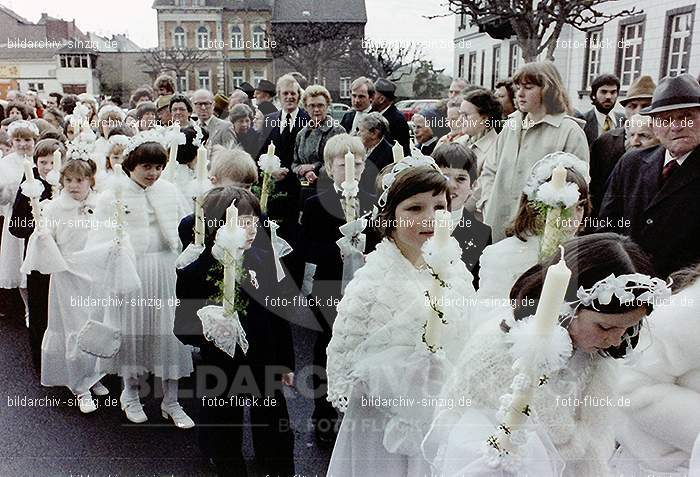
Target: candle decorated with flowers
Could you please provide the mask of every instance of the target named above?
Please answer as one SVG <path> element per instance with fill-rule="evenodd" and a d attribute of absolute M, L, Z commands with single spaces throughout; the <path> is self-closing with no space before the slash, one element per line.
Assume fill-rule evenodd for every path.
<path fill-rule="evenodd" d="M 355 208 L 355 204 L 358 191 L 358 183 L 355 174 L 355 156 L 350 150 L 344 155 L 345 165 L 345 179 L 342 185 L 344 198 L 346 207 L 345 208 L 346 223 L 350 223 L 356 219 L 357 215 Z"/>
<path fill-rule="evenodd" d="M 53 154 L 53 162 L 52 171 L 56 171 L 51 175 L 58 176 L 60 181 L 60 170 L 62 166 L 62 157 L 61 150 L 57 148 Z M 56 197 L 58 190 L 58 183 L 52 183 L 52 198 Z"/>
<path fill-rule="evenodd" d="M 555 326 L 558 326 L 558 319 L 560 312 L 571 276 L 571 270 L 566 266 L 563 247 L 561 247 L 561 258 L 557 263 L 548 267 L 534 319 L 536 324 L 536 331 L 541 334 L 545 334 L 550 333 Z"/>
<path fill-rule="evenodd" d="M 556 249 L 559 244 L 563 241 L 562 230 L 563 211 L 567 209 L 561 204 L 548 207 L 545 219 L 545 224 L 541 241 L 539 259 L 547 259 Z M 564 192 L 566 185 L 567 170 L 563 166 L 559 165 L 553 169 L 551 179 L 549 183 L 550 192 L 553 196 L 560 195 Z"/>
<path fill-rule="evenodd" d="M 195 225 L 194 230 L 195 246 L 201 246 L 204 244 L 205 224 L 203 205 L 203 194 L 201 194 L 195 198 Z M 196 168 L 196 179 L 199 184 L 201 184 L 205 182 L 207 178 L 207 152 L 204 146 L 200 146 L 198 150 Z"/>
<path fill-rule="evenodd" d="M 258 161 L 258 164 L 261 170 L 263 178 L 260 201 L 262 213 L 266 213 L 270 195 L 274 186 L 274 181 L 272 175 L 272 173 L 281 168 L 281 161 L 275 154 L 275 146 L 273 142 L 268 146 L 267 153 L 262 155 Z"/>
<path fill-rule="evenodd" d="M 224 274 L 223 278 L 224 290 L 223 303 L 225 315 L 232 315 L 235 311 L 235 293 L 236 271 L 236 264 L 239 254 L 235 250 L 232 257 L 228 257 L 224 264 Z M 238 223 L 238 210 L 234 201 L 226 210 L 226 219 L 225 226 L 229 232 L 233 234 L 239 226 Z"/>

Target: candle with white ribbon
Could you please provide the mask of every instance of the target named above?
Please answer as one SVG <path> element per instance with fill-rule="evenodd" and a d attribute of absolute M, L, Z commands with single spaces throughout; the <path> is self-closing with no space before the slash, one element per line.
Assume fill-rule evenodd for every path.
<path fill-rule="evenodd" d="M 61 166 L 62 156 L 61 151 L 60 149 L 56 149 L 53 154 L 53 169 L 57 171 L 55 172 L 60 172 Z"/>
<path fill-rule="evenodd" d="M 392 152 L 394 161 L 394 163 L 397 163 L 404 159 L 403 149 L 401 145 L 397 142 L 395 140 L 395 144 L 392 148 Z"/>
<path fill-rule="evenodd" d="M 235 272 L 237 253 L 233 257 L 229 257 L 229 261 L 224 266 L 224 275 L 223 279 L 224 283 L 224 297 L 223 301 L 225 314 L 233 314 L 235 307 Z M 238 210 L 234 201 L 226 210 L 226 220 L 225 227 L 232 232 L 238 225 Z"/>
<path fill-rule="evenodd" d="M 267 155 L 272 156 L 276 155 L 275 154 L 275 147 L 274 143 L 270 143 L 267 150 Z"/>
<path fill-rule="evenodd" d="M 543 334 L 549 334 L 558 324 L 558 319 L 571 276 L 571 271 L 566 265 L 564 258 L 564 249 L 560 245 L 561 251 L 561 258 L 557 263 L 548 267 L 539 301 L 534 318 L 537 332 Z"/>
<path fill-rule="evenodd" d="M 200 146 L 197 152 L 196 175 L 197 180 L 203 182 L 207 177 L 207 151 L 204 146 Z"/>

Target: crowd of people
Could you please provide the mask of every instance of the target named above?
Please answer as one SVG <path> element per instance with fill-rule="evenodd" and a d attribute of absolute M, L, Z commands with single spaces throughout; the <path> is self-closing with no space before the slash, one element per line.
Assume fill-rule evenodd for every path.
<path fill-rule="evenodd" d="M 97 412 L 95 397 L 117 392 L 127 421 L 149 422 L 142 405 L 144 376 L 155 375 L 162 386 L 161 415 L 180 429 L 197 428 L 201 450 L 221 476 L 247 475 L 241 447 L 247 402 L 256 459 L 268 475 L 294 476 L 294 435 L 283 389 L 296 384 L 292 318 L 301 302 L 313 312 L 319 328 L 312 351 L 314 402 L 312 424 L 318 444 L 333 449 L 328 476 L 504 475 L 488 452 L 474 453 L 468 446 L 485 426 L 511 433 L 495 412 L 516 405 L 502 398 L 516 375 L 510 352 L 524 336 L 520 324 L 536 313 L 549 267 L 562 260 L 572 271 L 557 321 L 571 345 L 570 356 L 531 400 L 533 432 L 508 471 L 518 475 L 700 475 L 693 448 L 700 433 L 697 304 L 700 294 L 700 85 L 689 73 L 660 79 L 639 76 L 620 99 L 620 79 L 604 73 L 591 82 L 591 110 L 576 111 L 554 64 L 533 61 L 489 90 L 455 78 L 445 99 L 408 121 L 396 107 L 396 84 L 385 78 L 356 78 L 351 85 L 351 109 L 338 121 L 330 115 L 330 91 L 296 73 L 240 86 L 228 96 L 204 89 L 180 93 L 169 74 L 133 91 L 126 106 L 117 98 L 11 91 L 0 103 L 0 288 L 17 290 L 22 297 L 33 363 L 43 386 L 63 386 L 76 396 L 80 413 Z M 236 270 L 237 343 L 223 348 L 204 323 L 209 306 L 227 306 L 227 263 L 220 254 L 231 215 L 245 236 Z M 447 211 L 457 255 L 439 270 L 433 267 L 439 215 Z M 195 373 L 197 423 L 180 403 L 178 380 Z M 438 313 L 443 329 L 437 351 L 425 337 L 433 313 Z M 342 245 L 349 233 L 362 261 L 347 275 L 352 257 Z M 110 389 L 100 381 L 109 374 L 121 378 L 121 390 Z M 504 463 L 513 453 L 484 438 Z M 625 406 L 593 404 L 620 398 Z M 438 286 L 443 304 L 429 301 Z M 564 192 L 551 192 L 559 174 Z M 222 399 L 226 405 L 207 406 L 207 399 Z M 262 164 L 279 159 L 272 171 Z"/>

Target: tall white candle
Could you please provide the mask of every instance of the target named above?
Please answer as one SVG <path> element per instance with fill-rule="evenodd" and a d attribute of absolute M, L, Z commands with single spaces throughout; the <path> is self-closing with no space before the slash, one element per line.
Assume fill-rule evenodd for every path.
<path fill-rule="evenodd" d="M 169 154 L 168 166 L 170 167 L 174 167 L 176 165 L 177 161 L 178 145 L 173 143 L 170 147 Z"/>
<path fill-rule="evenodd" d="M 354 168 L 355 159 L 354 155 L 349 151 L 345 155 L 345 181 L 349 184 L 355 180 L 355 166 Z"/>
<path fill-rule="evenodd" d="M 25 180 L 28 182 L 33 182 L 35 179 L 33 173 L 33 166 L 31 162 L 29 160 L 25 160 L 24 163 L 24 172 Z"/>
<path fill-rule="evenodd" d="M 447 245 L 452 231 L 451 222 L 451 213 L 445 210 L 438 210 L 435 212 L 434 227 L 434 237 L 437 245 L 444 247 Z"/>
<path fill-rule="evenodd" d="M 552 185 L 555 189 L 561 189 L 565 187 L 566 183 L 567 172 L 565 168 L 560 165 L 555 167 L 552 173 L 551 181 Z"/>
<path fill-rule="evenodd" d="M 60 149 L 56 149 L 53 154 L 53 170 L 55 170 L 58 172 L 60 172 L 62 156 Z"/>
<path fill-rule="evenodd" d="M 394 161 L 394 163 L 397 163 L 404 159 L 403 149 L 401 145 L 397 142 L 395 140 L 395 144 L 392 148 L 392 152 Z"/>
<path fill-rule="evenodd" d="M 275 147 L 274 143 L 270 143 L 267 150 L 267 155 L 270 156 L 274 156 L 275 154 Z"/>
<path fill-rule="evenodd" d="M 571 275 L 571 271 L 566 265 L 564 258 L 564 249 L 560 245 L 561 251 L 561 260 L 548 268 L 534 319 L 537 333 L 546 334 L 550 332 L 558 325 L 558 319 L 564 299 Z"/>
<path fill-rule="evenodd" d="M 229 229 L 233 229 L 237 226 L 238 218 L 238 210 L 236 206 L 234 201 L 226 210 L 226 225 Z"/>
<path fill-rule="evenodd" d="M 198 147 L 198 152 L 196 168 L 196 177 L 198 181 L 203 182 L 207 177 L 207 149 L 203 146 Z"/>

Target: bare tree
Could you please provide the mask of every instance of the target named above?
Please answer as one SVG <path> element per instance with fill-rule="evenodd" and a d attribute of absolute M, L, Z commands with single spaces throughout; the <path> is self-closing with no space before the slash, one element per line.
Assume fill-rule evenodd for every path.
<path fill-rule="evenodd" d="M 596 8 L 603 4 L 616 2 L 615 0 L 476 0 L 447 0 L 449 10 L 453 13 L 464 14 L 474 23 L 483 26 L 488 25 L 500 27 L 508 22 L 521 47 L 523 59 L 527 62 L 535 61 L 540 53 L 546 50 L 546 59 L 552 61 L 557 42 L 565 24 L 581 30 L 594 25 L 602 25 L 618 18 L 640 13 L 636 8 L 622 10 L 616 13 L 606 13 Z M 428 18 L 434 18 L 445 15 L 436 15 Z"/>
<path fill-rule="evenodd" d="M 161 49 L 150 49 L 143 52 L 142 57 L 139 61 L 144 67 L 143 71 L 151 76 L 153 80 L 162 73 L 167 72 L 173 72 L 176 77 L 184 74 L 189 70 L 193 69 L 207 61 L 209 56 L 206 50 L 182 48 L 165 48 Z"/>
<path fill-rule="evenodd" d="M 424 59 L 422 48 L 418 45 L 411 43 L 376 41 L 367 39 L 362 41 L 362 50 L 352 56 L 351 60 L 361 74 L 374 78 L 384 77 L 395 81 L 400 79 L 407 74 L 411 74 L 415 68 L 419 66 Z"/>
<path fill-rule="evenodd" d="M 300 72 L 311 80 L 315 77 L 322 78 L 327 69 L 339 63 L 343 58 L 347 58 L 357 47 L 362 37 L 362 29 L 357 24 L 341 23 L 306 22 L 302 23 L 279 23 L 266 33 L 270 41 L 273 57 L 282 59 L 294 69 Z"/>

